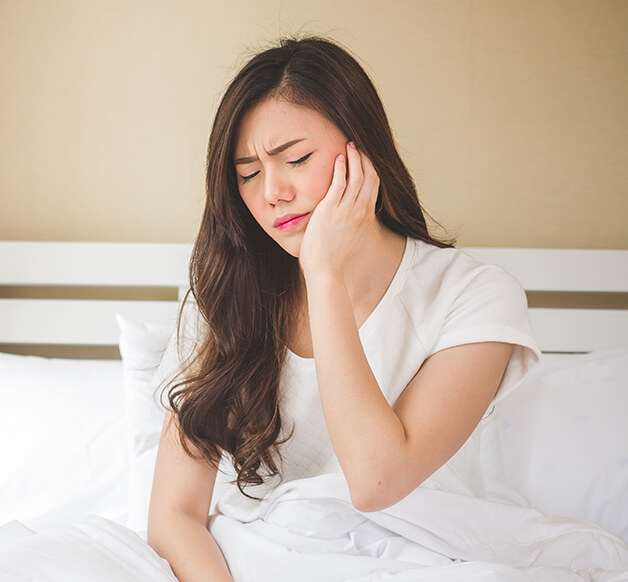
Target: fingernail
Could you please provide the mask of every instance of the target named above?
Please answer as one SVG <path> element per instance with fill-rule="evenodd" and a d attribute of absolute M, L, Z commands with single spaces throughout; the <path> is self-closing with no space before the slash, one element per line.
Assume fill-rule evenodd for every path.
<path fill-rule="evenodd" d="M 338 159 L 338 161 L 342 163 L 345 162 L 345 156 L 342 154 L 340 154 L 337 159 Z"/>
<path fill-rule="evenodd" d="M 348 145 L 352 148 L 355 149 L 357 149 L 357 147 L 354 141 L 350 141 Z"/>

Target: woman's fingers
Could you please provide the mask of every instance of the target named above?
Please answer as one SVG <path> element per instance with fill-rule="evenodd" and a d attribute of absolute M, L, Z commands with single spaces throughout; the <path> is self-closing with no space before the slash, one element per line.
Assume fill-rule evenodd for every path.
<path fill-rule="evenodd" d="M 359 196 L 363 181 L 362 160 L 362 156 L 358 151 L 354 142 L 350 141 L 347 146 L 347 168 L 348 172 L 347 185 L 343 197 L 343 201 L 349 204 L 354 204 L 358 196 Z"/>
<path fill-rule="evenodd" d="M 379 178 L 371 161 L 366 155 L 358 150 L 353 142 L 349 142 L 347 146 L 346 155 L 340 153 L 335 160 L 332 181 L 323 202 L 327 208 L 343 207 L 350 214 L 354 208 L 361 208 L 365 211 L 373 213 L 379 189 Z"/>
<path fill-rule="evenodd" d="M 365 211 L 374 213 L 379 187 L 379 178 L 375 169 L 369 158 L 363 153 L 357 150 L 353 142 L 349 142 L 347 149 L 347 155 L 348 177 L 345 192 L 342 198 L 341 203 L 349 208 L 361 208 Z"/>
<path fill-rule="evenodd" d="M 347 168 L 346 159 L 343 154 L 339 154 L 336 158 L 331 183 L 328 192 L 323 200 L 333 207 L 337 206 L 342 198 L 347 184 Z"/>
<path fill-rule="evenodd" d="M 363 156 L 362 165 L 364 178 L 361 193 L 358 202 L 362 202 L 367 207 L 370 212 L 374 213 L 379 192 L 379 188 L 380 182 L 379 177 L 371 161 L 367 156 Z"/>
<path fill-rule="evenodd" d="M 375 219 L 375 206 L 379 185 L 379 179 L 373 165 L 365 154 L 360 151 L 353 145 L 347 144 L 346 153 L 340 154 L 335 158 L 331 183 L 326 194 L 315 209 L 307 226 L 301 247 L 300 261 L 305 270 L 331 267 L 339 272 L 343 271 L 346 263 L 360 245 L 367 229 Z"/>

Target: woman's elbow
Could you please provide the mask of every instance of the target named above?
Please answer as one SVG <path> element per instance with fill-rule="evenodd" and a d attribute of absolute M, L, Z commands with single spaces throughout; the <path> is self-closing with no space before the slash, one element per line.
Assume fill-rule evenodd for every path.
<path fill-rule="evenodd" d="M 399 500 L 393 493 L 389 487 L 384 484 L 383 480 L 379 479 L 368 483 L 362 483 L 358 486 L 350 486 L 349 490 L 352 505 L 357 510 L 365 513 L 379 511 L 391 506 Z"/>
<path fill-rule="evenodd" d="M 383 510 L 397 503 L 403 499 L 419 486 L 430 474 L 414 471 L 407 466 L 403 469 L 395 469 L 389 472 L 380 471 L 368 478 L 347 480 L 352 506 L 360 512 L 373 512 Z"/>

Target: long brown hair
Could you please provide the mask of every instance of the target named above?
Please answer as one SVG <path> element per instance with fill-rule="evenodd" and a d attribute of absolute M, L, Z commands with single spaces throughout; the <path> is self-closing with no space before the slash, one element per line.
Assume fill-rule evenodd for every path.
<path fill-rule="evenodd" d="M 208 146 L 206 185 L 207 198 L 201 225 L 193 250 L 190 267 L 191 291 L 206 325 L 193 360 L 168 392 L 169 402 L 177 418 L 181 440 L 189 454 L 191 442 L 208 462 L 217 466 L 222 450 L 230 454 L 238 475 L 237 483 L 240 489 L 278 473 L 278 443 L 281 433 L 278 387 L 298 305 L 302 283 L 298 260 L 283 250 L 258 225 L 240 198 L 233 159 L 237 128 L 246 113 L 271 96 L 311 108 L 328 118 L 371 159 L 381 181 L 376 213 L 381 223 L 399 234 L 441 246 L 450 246 L 430 236 L 412 178 L 398 153 L 382 103 L 370 79 L 354 58 L 340 46 L 321 38 L 309 37 L 301 39 L 282 39 L 278 45 L 254 56 L 240 71 L 227 88 L 217 111 Z"/>

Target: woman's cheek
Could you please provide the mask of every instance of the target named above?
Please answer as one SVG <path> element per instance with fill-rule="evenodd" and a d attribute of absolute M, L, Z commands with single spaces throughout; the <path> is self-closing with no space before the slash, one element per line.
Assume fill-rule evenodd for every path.
<path fill-rule="evenodd" d="M 318 185 L 318 189 L 320 193 L 319 201 L 323 199 L 329 190 L 332 182 L 335 164 L 336 156 L 333 156 L 327 160 L 323 168 L 321 168 L 319 175 L 322 179 L 320 181 Z"/>

